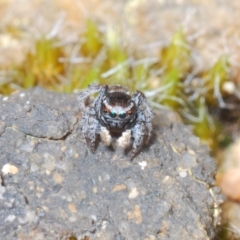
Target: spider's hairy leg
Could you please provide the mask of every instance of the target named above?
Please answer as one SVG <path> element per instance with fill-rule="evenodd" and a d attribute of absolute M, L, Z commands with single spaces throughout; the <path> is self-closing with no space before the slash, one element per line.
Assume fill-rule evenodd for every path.
<path fill-rule="evenodd" d="M 153 116 L 154 116 L 152 111 L 149 105 L 148 104 L 147 100 L 145 96 L 142 92 L 138 91 L 136 91 L 133 95 L 133 99 L 137 107 L 138 106 L 139 108 L 138 121 L 142 121 L 145 122 L 146 126 L 146 134 L 147 136 L 146 143 L 148 143 L 152 134 L 152 122 Z"/>
<path fill-rule="evenodd" d="M 80 104 L 80 109 L 83 113 L 83 109 L 84 111 L 87 105 L 88 106 L 90 105 L 90 101 L 89 99 L 91 95 L 95 93 L 100 91 L 100 89 L 104 86 L 97 84 L 91 84 L 93 85 L 89 85 L 89 87 L 85 90 L 81 91 L 78 96 L 78 100 Z"/>
<path fill-rule="evenodd" d="M 98 121 L 96 118 L 95 110 L 92 107 L 88 109 L 88 114 L 87 114 L 83 116 L 81 126 L 82 124 L 82 132 L 88 146 L 92 152 L 95 152 L 96 148 L 96 144 L 98 139 L 98 135 L 100 130 L 100 126 Z"/>
<path fill-rule="evenodd" d="M 106 85 L 100 85 L 100 88 L 98 90 L 98 96 L 95 101 L 94 103 L 94 107 L 96 111 L 98 117 L 100 118 L 100 111 L 103 99 L 106 94 L 107 90 L 108 90 L 108 86 Z"/>
<path fill-rule="evenodd" d="M 146 124 L 147 134 L 146 135 L 147 137 L 145 143 L 148 144 L 150 139 L 152 135 L 152 131 L 153 127 L 152 126 L 152 122 L 151 121 L 149 122 L 144 123 Z"/>
<path fill-rule="evenodd" d="M 97 143 L 98 139 L 99 141 L 99 136 L 101 128 L 98 117 L 100 114 L 102 99 L 104 96 L 107 90 L 107 86 L 105 85 L 100 85 L 94 84 L 96 85 L 89 85 L 89 87 L 84 91 L 80 92 L 78 98 L 80 105 L 81 117 L 82 115 L 81 122 L 81 128 L 83 136 L 88 146 L 91 150 L 93 152 L 95 152 Z M 93 93 L 98 93 L 98 95 L 95 99 L 91 98 Z"/>
<path fill-rule="evenodd" d="M 146 136 L 145 131 L 146 133 L 146 125 L 142 122 L 137 122 L 135 126 L 133 127 L 132 131 L 132 135 L 134 139 L 133 142 L 131 155 L 131 159 L 133 159 L 136 155 L 142 148 L 145 142 Z"/>

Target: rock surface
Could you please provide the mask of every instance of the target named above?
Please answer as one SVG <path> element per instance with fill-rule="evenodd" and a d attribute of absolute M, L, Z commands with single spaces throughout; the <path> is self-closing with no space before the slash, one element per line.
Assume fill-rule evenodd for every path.
<path fill-rule="evenodd" d="M 83 140 L 79 130 L 78 119 L 80 118 L 77 99 L 75 95 L 57 94 L 37 88 L 31 90 L 0 98 L 0 161 L 1 173 L 0 196 L 0 239 L 11 240 L 33 239 L 38 240 L 64 239 L 87 240 L 97 239 L 108 240 L 147 240 L 162 239 L 167 240 L 186 239 L 211 239 L 214 235 L 213 208 L 216 200 L 220 194 L 216 193 L 215 198 L 211 193 L 217 190 L 213 187 L 216 168 L 214 161 L 209 155 L 208 148 L 200 143 L 199 139 L 192 134 L 190 129 L 182 124 L 173 112 L 166 110 L 162 110 L 155 114 L 155 122 L 154 137 L 150 145 L 130 162 L 129 157 L 119 150 L 110 150 L 100 144 L 95 154 L 90 153 Z"/>

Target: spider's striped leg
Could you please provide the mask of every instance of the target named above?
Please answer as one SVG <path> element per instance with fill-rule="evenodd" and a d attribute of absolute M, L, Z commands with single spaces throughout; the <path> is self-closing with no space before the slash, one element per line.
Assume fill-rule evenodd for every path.
<path fill-rule="evenodd" d="M 132 135 L 134 139 L 133 142 L 131 155 L 131 159 L 133 159 L 139 152 L 142 148 L 145 142 L 146 138 L 146 125 L 142 122 L 137 122 L 133 128 L 132 131 Z"/>
<path fill-rule="evenodd" d="M 92 152 L 95 152 L 100 130 L 100 126 L 95 114 L 95 110 L 93 108 L 89 108 L 88 113 L 89 114 L 84 115 L 82 119 L 82 132 L 88 146 Z"/>
<path fill-rule="evenodd" d="M 84 111 L 86 107 L 90 105 L 90 96 L 94 93 L 99 92 L 103 86 L 98 84 L 91 84 L 93 85 L 89 85 L 89 87 L 85 90 L 81 91 L 78 96 L 78 100 L 80 104 L 80 111 L 82 112 Z"/>

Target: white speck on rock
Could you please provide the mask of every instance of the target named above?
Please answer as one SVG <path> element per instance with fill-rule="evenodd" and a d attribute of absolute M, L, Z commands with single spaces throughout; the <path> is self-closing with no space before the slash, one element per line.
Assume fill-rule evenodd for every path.
<path fill-rule="evenodd" d="M 72 223 L 77 221 L 77 220 L 76 216 L 70 216 L 69 218 L 69 222 L 71 222 Z"/>
<path fill-rule="evenodd" d="M 187 171 L 183 170 L 179 170 L 178 173 L 179 171 L 179 176 L 183 178 L 185 178 L 187 175 Z"/>
<path fill-rule="evenodd" d="M 30 223 L 35 222 L 37 221 L 37 217 L 35 211 L 31 209 L 29 209 L 26 213 L 24 218 L 24 222 L 26 223 Z"/>
<path fill-rule="evenodd" d="M 27 101 L 26 104 L 25 103 L 23 107 L 26 112 L 30 112 L 31 110 L 31 105 L 29 103 L 31 102 Z"/>
<path fill-rule="evenodd" d="M 136 187 L 132 188 L 128 196 L 130 198 L 128 199 L 133 199 L 137 197 L 139 194 L 139 193 Z"/>
<path fill-rule="evenodd" d="M 13 222 L 16 218 L 16 216 L 14 215 L 9 215 L 5 220 L 5 222 Z"/>
<path fill-rule="evenodd" d="M 95 215 L 91 215 L 92 220 L 95 222 L 97 221 L 97 216 Z"/>
<path fill-rule="evenodd" d="M 167 175 L 163 180 L 164 183 L 169 181 L 170 179 L 169 175 L 168 177 Z"/>
<path fill-rule="evenodd" d="M 140 166 L 143 171 L 146 166 L 147 166 L 147 162 L 145 161 L 140 162 L 138 163 Z"/>
<path fill-rule="evenodd" d="M 19 171 L 17 167 L 8 163 L 4 165 L 3 165 L 2 169 L 2 173 L 5 174 L 9 174 L 9 173 L 14 175 L 15 174 L 19 172 L 17 171 Z"/>
<path fill-rule="evenodd" d="M 102 223 L 102 227 L 101 227 L 103 230 L 107 228 L 108 221 L 107 223 L 107 221 L 103 221 Z"/>

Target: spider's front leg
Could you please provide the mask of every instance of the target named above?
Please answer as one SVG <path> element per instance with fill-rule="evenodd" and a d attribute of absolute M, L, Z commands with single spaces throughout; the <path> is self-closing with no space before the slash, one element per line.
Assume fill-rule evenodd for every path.
<path fill-rule="evenodd" d="M 78 100 L 80 104 L 80 110 L 82 114 L 87 110 L 87 106 L 88 108 L 90 104 L 90 97 L 93 93 L 100 92 L 105 86 L 97 84 L 91 84 L 93 85 L 89 85 L 89 87 L 85 90 L 80 92 L 78 96 Z"/>
<path fill-rule="evenodd" d="M 143 145 L 148 143 L 151 137 L 152 133 L 152 124 L 153 114 L 151 109 L 149 105 L 148 104 L 147 100 L 143 93 L 139 91 L 136 91 L 133 95 L 133 100 L 138 109 L 136 122 L 132 130 L 132 135 L 134 139 L 132 148 L 131 159 L 133 159 L 136 154 L 142 149 Z"/>
<path fill-rule="evenodd" d="M 101 127 L 98 118 L 99 113 L 101 106 L 102 99 L 105 94 L 107 87 L 108 86 L 104 85 L 92 84 L 94 85 L 89 85 L 89 87 L 84 91 L 80 92 L 78 98 L 80 105 L 80 109 L 82 117 L 81 122 L 81 130 L 84 138 L 88 146 L 91 150 L 93 152 L 95 152 L 96 148 L 96 144 L 98 140 L 99 136 L 101 132 Z M 91 99 L 91 95 L 95 93 L 98 93 L 98 96 L 95 101 Z"/>
<path fill-rule="evenodd" d="M 83 116 L 81 123 L 82 129 L 82 133 L 88 146 L 93 153 L 95 152 L 100 130 L 100 126 L 99 122 L 96 117 L 96 114 L 94 108 L 90 107 L 89 108 L 86 115 Z"/>
<path fill-rule="evenodd" d="M 147 100 L 145 96 L 142 92 L 138 91 L 136 91 L 133 96 L 134 101 L 136 105 L 137 107 L 138 105 L 138 112 L 137 121 L 140 121 L 145 123 L 146 130 L 147 134 L 146 133 L 147 137 L 146 142 L 148 143 L 152 134 L 152 124 L 153 114 L 152 110 L 148 104 Z"/>
<path fill-rule="evenodd" d="M 133 128 L 132 131 L 132 135 L 134 139 L 133 141 L 131 155 L 131 159 L 133 159 L 141 150 L 146 141 L 146 125 L 142 122 L 137 122 Z"/>

